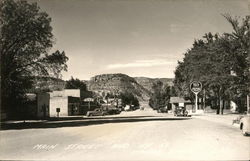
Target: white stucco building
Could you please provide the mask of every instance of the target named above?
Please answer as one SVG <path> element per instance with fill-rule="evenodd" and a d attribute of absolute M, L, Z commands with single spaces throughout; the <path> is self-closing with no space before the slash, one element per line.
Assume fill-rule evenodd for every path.
<path fill-rule="evenodd" d="M 60 91 L 56 91 L 45 93 L 39 93 L 37 96 L 37 115 L 39 118 L 50 117 L 57 117 L 59 113 L 59 116 L 65 116 L 76 115 L 79 113 L 80 101 L 80 89 L 65 89 L 67 90 Z"/>

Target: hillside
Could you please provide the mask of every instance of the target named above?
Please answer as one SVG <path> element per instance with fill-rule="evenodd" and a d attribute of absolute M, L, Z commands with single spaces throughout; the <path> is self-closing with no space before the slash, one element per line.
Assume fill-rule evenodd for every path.
<path fill-rule="evenodd" d="M 93 91 L 97 93 L 99 93 L 99 95 L 103 95 L 103 93 L 112 93 L 117 94 L 115 93 L 129 92 L 135 94 L 135 95 L 138 99 L 142 101 L 144 100 L 148 100 L 150 96 L 152 93 L 152 88 L 153 84 L 159 81 L 163 82 L 163 84 L 173 85 L 172 84 L 173 79 L 165 78 L 157 78 L 137 77 L 134 78 L 124 74 L 119 73 L 117 74 L 107 74 L 97 75 L 93 77 L 92 77 L 90 81 L 85 81 L 87 84 L 88 90 Z"/>
<path fill-rule="evenodd" d="M 83 82 L 87 85 L 89 91 L 92 91 L 101 95 L 109 93 L 111 93 L 115 94 L 127 92 L 132 93 L 141 101 L 148 101 L 152 94 L 153 89 L 152 91 L 153 83 L 154 85 L 157 81 L 161 81 L 164 85 L 173 85 L 173 79 L 169 78 L 158 78 L 136 77 L 131 77 L 125 74 L 117 73 L 119 74 L 107 74 L 97 75 L 93 77 L 88 81 L 84 80 Z M 63 90 L 66 82 L 60 79 L 53 78 L 49 77 L 35 77 L 34 80 L 34 88 L 32 88 L 29 92 L 49 91 L 58 90 Z"/>
<path fill-rule="evenodd" d="M 150 96 L 150 92 L 142 86 L 139 84 L 137 82 L 134 78 L 128 76 L 128 75 L 117 73 L 119 74 L 105 74 L 99 75 L 92 77 L 90 81 L 88 81 L 87 86 L 88 86 L 88 90 L 93 91 L 102 95 L 102 93 L 114 93 L 114 94 L 127 92 L 132 93 L 139 99 L 142 100 L 148 100 Z"/>
<path fill-rule="evenodd" d="M 157 81 L 161 81 L 164 85 L 173 86 L 173 80 L 175 79 L 171 78 L 156 78 L 140 77 L 134 77 L 134 78 L 138 83 L 139 84 L 149 91 L 152 91 L 153 83 L 154 85 Z"/>

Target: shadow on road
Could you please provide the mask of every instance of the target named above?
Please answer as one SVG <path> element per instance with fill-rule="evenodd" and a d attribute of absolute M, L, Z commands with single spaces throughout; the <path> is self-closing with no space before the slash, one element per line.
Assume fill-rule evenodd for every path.
<path fill-rule="evenodd" d="M 132 116 L 130 117 L 111 117 L 95 118 L 91 118 L 79 120 L 73 120 L 55 121 L 35 122 L 29 122 L 23 123 L 25 122 L 13 123 L 1 123 L 1 130 L 5 130 L 22 129 L 26 129 L 45 128 L 51 128 L 70 127 L 77 127 L 84 126 L 97 125 L 109 123 L 129 123 L 136 122 L 155 121 L 162 121 L 187 120 L 192 118 L 182 117 L 177 117 L 173 118 L 167 117 L 157 117 L 151 116 L 147 117 L 139 116 Z"/>
<path fill-rule="evenodd" d="M 48 119 L 49 121 L 53 121 L 68 120 L 84 120 L 88 119 L 89 120 L 104 119 L 116 119 L 131 118 L 139 118 L 152 117 L 156 117 L 154 116 L 118 116 L 114 115 L 112 116 L 106 116 L 102 117 L 104 116 L 90 117 L 92 116 L 88 117 L 79 116 L 73 117 L 53 117 Z"/>

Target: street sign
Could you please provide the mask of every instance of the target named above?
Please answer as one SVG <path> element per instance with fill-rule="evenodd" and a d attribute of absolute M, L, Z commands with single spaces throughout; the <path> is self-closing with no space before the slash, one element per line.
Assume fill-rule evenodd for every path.
<path fill-rule="evenodd" d="M 190 89 L 195 95 L 195 112 L 197 112 L 198 108 L 198 94 L 202 89 L 202 83 L 197 81 L 193 81 L 190 85 Z"/>
<path fill-rule="evenodd" d="M 86 98 L 85 97 L 84 102 L 93 102 L 95 100 L 92 98 Z"/>
<path fill-rule="evenodd" d="M 198 94 L 202 89 L 202 83 L 197 81 L 193 81 L 190 85 L 190 89 L 193 93 Z"/>
<path fill-rule="evenodd" d="M 60 108 L 56 108 L 56 112 L 60 112 Z"/>
<path fill-rule="evenodd" d="M 59 117 L 60 109 L 61 108 L 56 108 L 57 116 L 58 117 Z"/>

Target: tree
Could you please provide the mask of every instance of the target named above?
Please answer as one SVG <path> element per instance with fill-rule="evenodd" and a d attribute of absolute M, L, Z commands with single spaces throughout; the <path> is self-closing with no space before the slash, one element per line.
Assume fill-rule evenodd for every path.
<path fill-rule="evenodd" d="M 36 3 L 31 4 L 24 1 L 4 0 L 0 2 L 1 12 L 0 20 L 1 24 L 1 38 L 0 42 L 1 62 L 1 97 L 2 103 L 1 107 L 4 107 L 7 113 L 16 115 L 18 106 L 25 100 L 25 94 L 27 90 L 32 87 L 32 78 L 39 76 L 48 77 L 46 76 L 55 77 L 59 77 L 62 70 L 66 71 L 67 67 L 66 63 L 68 59 L 64 52 L 56 51 L 50 54 L 49 51 L 53 45 L 53 37 L 51 24 L 51 19 L 47 13 L 40 11 L 40 9 Z"/>
<path fill-rule="evenodd" d="M 149 104 L 153 109 L 157 110 L 163 107 L 166 107 L 168 105 L 170 98 L 171 91 L 171 87 L 167 85 L 162 85 L 164 84 L 160 81 L 156 81 L 158 82 L 154 83 L 152 89 L 153 87 L 153 93 L 149 100 Z"/>
<path fill-rule="evenodd" d="M 226 14 L 226 19 L 230 22 L 233 27 L 234 31 L 231 33 L 225 33 L 220 36 L 217 34 L 214 35 L 210 33 L 205 34 L 203 39 L 195 41 L 191 49 L 186 52 L 184 57 L 183 62 L 179 62 L 178 66 L 175 72 L 175 79 L 174 81 L 175 87 L 179 95 L 189 97 L 192 101 L 192 93 L 190 92 L 189 85 L 193 80 L 198 80 L 202 82 L 204 90 L 206 90 L 207 95 L 212 98 L 216 98 L 218 108 L 217 112 L 223 114 L 224 102 L 225 100 L 229 100 L 236 99 L 236 97 L 239 97 L 239 93 L 243 96 L 249 93 L 249 84 L 250 80 L 249 69 L 250 69 L 249 62 L 249 50 L 250 46 L 249 41 L 249 16 L 242 20 L 243 23 L 240 25 L 237 18 L 234 19 L 227 15 Z"/>
<path fill-rule="evenodd" d="M 132 93 L 126 92 L 124 93 L 119 93 L 121 94 L 117 97 L 120 98 L 122 101 L 123 106 L 128 105 L 134 105 L 134 107 L 135 107 L 139 106 L 139 102 L 137 98 L 138 97 L 135 97 Z"/>
<path fill-rule="evenodd" d="M 66 89 L 80 89 L 80 95 L 81 99 L 87 98 L 90 97 L 95 97 L 93 92 L 87 90 L 87 87 L 85 83 L 77 78 L 74 79 L 72 76 L 70 80 L 66 81 L 65 88 Z"/>
<path fill-rule="evenodd" d="M 229 98 L 228 91 L 230 86 L 234 80 L 230 74 L 230 70 L 229 61 L 226 55 L 226 51 L 222 45 L 222 38 L 218 36 L 218 34 L 213 35 L 210 33 L 204 35 L 205 40 L 199 40 L 194 42 L 193 46 L 185 55 L 184 61 L 179 63 L 176 72 L 175 84 L 177 88 L 181 95 L 193 101 L 195 95 L 190 91 L 189 86 L 191 82 L 195 80 L 201 81 L 203 85 L 203 89 L 207 91 L 207 95 L 209 93 L 216 98 L 216 104 L 219 114 L 219 112 L 223 113 L 223 101 Z"/>
<path fill-rule="evenodd" d="M 82 81 L 76 78 L 75 80 L 72 76 L 71 79 L 67 81 L 66 80 L 65 88 L 68 89 L 79 89 L 85 91 L 87 91 L 87 87 L 85 83 Z"/>
<path fill-rule="evenodd" d="M 231 70 L 234 75 L 237 79 L 236 78 L 236 82 L 232 87 L 232 91 L 231 95 L 234 101 L 238 102 L 239 112 L 242 112 L 246 110 L 246 106 L 243 105 L 246 104 L 241 102 L 245 102 L 246 98 L 250 93 L 250 16 L 246 16 L 246 17 L 241 19 L 241 23 L 239 17 L 232 17 L 228 14 L 223 15 L 231 25 L 233 29 L 233 33 L 225 33 L 224 43 L 223 44 L 227 50 L 228 57 L 229 57 L 231 61 L 230 62 Z"/>

